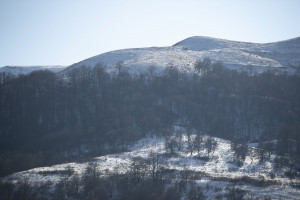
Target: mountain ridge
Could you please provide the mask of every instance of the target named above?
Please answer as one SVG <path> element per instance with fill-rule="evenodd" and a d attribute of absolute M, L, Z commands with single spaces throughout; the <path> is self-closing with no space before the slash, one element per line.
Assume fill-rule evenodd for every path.
<path fill-rule="evenodd" d="M 115 72 L 118 65 L 132 74 L 137 74 L 142 73 L 150 67 L 154 67 L 159 72 L 165 68 L 170 66 L 174 66 L 181 71 L 189 72 L 193 72 L 194 65 L 197 60 L 201 60 L 208 57 L 214 62 L 222 62 L 227 67 L 232 69 L 250 71 L 260 73 L 269 69 L 274 69 L 287 72 L 291 74 L 299 72 L 300 66 L 300 37 L 275 42 L 265 43 L 259 43 L 236 41 L 216 38 L 205 36 L 192 36 L 178 42 L 171 46 L 161 47 L 130 48 L 111 51 L 94 56 L 88 58 L 68 66 L 62 66 L 58 65 L 50 66 L 5 66 L 0 68 L 0 72 L 9 72 L 15 75 L 24 74 L 28 74 L 33 71 L 47 69 L 64 76 L 74 69 L 82 66 L 93 67 L 99 64 L 103 65 L 108 72 Z"/>
<path fill-rule="evenodd" d="M 139 48 L 115 50 L 94 56 L 68 66 L 63 72 L 64 73 L 72 69 L 82 66 L 93 67 L 100 63 L 109 71 L 113 71 L 117 64 L 121 63 L 123 67 L 133 74 L 138 74 L 145 70 L 145 68 L 152 66 L 159 70 L 169 66 L 174 66 L 181 70 L 189 72 L 193 71 L 193 67 L 196 61 L 208 57 L 214 62 L 223 62 L 227 67 L 239 70 L 246 70 L 248 66 L 252 67 L 252 70 L 259 73 L 269 69 L 278 69 L 292 73 L 296 72 L 296 68 L 300 66 L 300 37 L 290 39 L 271 43 L 255 43 L 234 41 L 209 37 L 199 36 L 194 36 L 185 39 L 171 46 L 165 47 L 159 47 Z"/>
<path fill-rule="evenodd" d="M 0 73 L 4 72 L 13 74 L 14 75 L 19 75 L 23 74 L 25 75 L 30 73 L 34 71 L 41 70 L 49 70 L 53 72 L 58 72 L 65 68 L 65 66 L 60 65 L 56 65 L 42 66 L 36 65 L 38 66 L 6 66 L 0 67 Z"/>

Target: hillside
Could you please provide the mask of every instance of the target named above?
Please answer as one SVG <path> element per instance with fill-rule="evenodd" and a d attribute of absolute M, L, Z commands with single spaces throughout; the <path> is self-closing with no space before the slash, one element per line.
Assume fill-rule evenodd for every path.
<path fill-rule="evenodd" d="M 262 44 L 241 42 L 205 37 L 190 37 L 170 47 L 157 47 L 134 49 L 128 49 L 113 51 L 95 56 L 69 66 L 63 73 L 66 73 L 71 70 L 83 66 L 87 66 L 92 67 L 98 64 L 105 65 L 108 71 L 114 71 L 119 66 L 133 74 L 138 74 L 142 72 L 148 67 L 153 66 L 159 71 L 168 66 L 174 66 L 180 70 L 190 72 L 193 68 L 194 63 L 207 57 L 216 62 L 223 62 L 225 66 L 235 69 L 257 72 L 261 72 L 270 69 L 278 69 L 282 71 L 286 71 L 293 74 L 300 65 L 300 39 L 298 38 L 279 42 Z"/>
<path fill-rule="evenodd" d="M 260 66 L 281 67 L 299 67 L 300 63 L 300 57 L 299 59 L 300 51 L 300 37 L 288 40 L 278 42 L 261 44 L 259 43 L 251 43 L 232 41 L 212 38 L 204 37 L 192 37 L 179 42 L 173 46 L 180 46 L 190 50 L 197 51 L 202 51 L 225 50 L 234 49 L 236 55 L 240 54 L 248 57 L 247 59 L 251 58 L 261 60 L 265 60 L 265 63 Z M 249 60 L 249 65 L 257 65 Z M 245 64 L 245 60 L 243 62 L 241 58 L 241 63 Z"/>
<path fill-rule="evenodd" d="M 80 62 L 57 72 L 42 70 L 18 76 L 23 69 L 16 70 L 15 76 L 0 73 L 0 199 L 42 199 L 59 200 L 66 199 L 149 200 L 158 199 L 162 200 L 237 199 L 297 199 L 300 194 L 300 94 L 299 57 L 299 38 L 275 43 L 263 44 L 246 43 L 203 37 L 193 37 L 182 41 L 171 47 L 158 47 L 120 50 L 105 53 Z M 38 67 L 27 70 L 41 69 Z"/>
<path fill-rule="evenodd" d="M 54 72 L 58 72 L 62 75 L 69 73 L 73 69 L 83 66 L 93 67 L 100 63 L 105 66 L 108 72 L 115 72 L 119 67 L 128 71 L 132 74 L 139 74 L 144 72 L 150 67 L 154 68 L 159 73 L 168 66 L 173 66 L 182 71 L 188 72 L 192 72 L 194 65 L 197 60 L 202 60 L 207 57 L 216 62 L 222 62 L 227 67 L 234 69 L 261 73 L 269 69 L 284 71 L 291 73 L 298 73 L 300 64 L 300 37 L 288 40 L 278 42 L 261 44 L 259 43 L 252 43 L 232 41 L 223 39 L 219 39 L 208 37 L 195 36 L 183 40 L 170 47 L 153 47 L 147 48 L 125 49 L 108 52 L 92 57 L 66 67 L 60 66 L 30 66 L 26 67 L 14 66 L 6 66 L 0 68 L 0 72 L 9 72 L 15 75 L 20 74 L 27 74 L 33 71 L 47 69 Z"/>
<path fill-rule="evenodd" d="M 181 180 L 185 180 L 187 185 L 194 183 L 201 190 L 207 199 L 216 199 L 217 196 L 226 197 L 232 188 L 237 188 L 246 192 L 248 197 L 256 198 L 287 199 L 296 199 L 300 196 L 300 191 L 292 186 L 298 182 L 287 177 L 282 173 L 283 171 L 275 168 L 275 153 L 263 162 L 259 162 L 259 158 L 252 153 L 257 150 L 256 144 L 248 144 L 248 153 L 242 165 L 238 166 L 234 161 L 235 157 L 231 145 L 230 141 L 217 138 L 212 138 L 217 142 L 218 146 L 210 155 L 209 160 L 206 161 L 207 151 L 203 145 L 198 155 L 196 149 L 190 154 L 188 136 L 185 134 L 181 136 L 175 135 L 173 136 L 177 142 L 181 142 L 182 147 L 173 154 L 168 153 L 166 145 L 167 138 L 148 137 L 139 141 L 130 147 L 126 152 L 97 157 L 88 162 L 78 163 L 69 163 L 47 167 L 43 167 L 21 172 L 8 176 L 3 180 L 15 183 L 21 180 L 25 180 L 32 186 L 47 184 L 49 195 L 55 190 L 55 186 L 62 182 L 70 181 L 76 177 L 83 179 L 86 170 L 90 165 L 95 166 L 101 177 L 108 177 L 115 173 L 116 175 L 133 176 L 132 168 L 140 163 L 136 161 L 146 162 L 151 160 L 153 155 L 159 156 L 158 166 L 163 169 L 162 174 L 162 178 L 169 181 L 173 184 Z M 151 163 L 144 170 L 136 173 L 145 173 L 144 180 L 151 177 L 147 170 L 151 171 Z M 186 193 L 181 193 L 181 198 L 186 198 L 187 194 L 189 190 L 187 186 Z M 176 126 L 175 130 L 182 133 L 187 131 Z M 115 191 L 111 198 L 115 198 L 119 195 Z M 208 136 L 203 136 L 203 140 L 207 140 Z M 195 135 L 189 136 L 195 139 Z"/>

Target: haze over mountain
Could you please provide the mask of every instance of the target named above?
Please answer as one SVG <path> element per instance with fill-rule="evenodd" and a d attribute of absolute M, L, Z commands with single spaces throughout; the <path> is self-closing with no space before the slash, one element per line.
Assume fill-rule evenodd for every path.
<path fill-rule="evenodd" d="M 57 72 L 62 70 L 66 66 L 53 65 L 55 66 L 5 66 L 0 68 L 0 73 L 3 72 L 10 73 L 14 75 L 28 74 L 34 71 L 41 70 L 49 70 L 53 72 Z"/>

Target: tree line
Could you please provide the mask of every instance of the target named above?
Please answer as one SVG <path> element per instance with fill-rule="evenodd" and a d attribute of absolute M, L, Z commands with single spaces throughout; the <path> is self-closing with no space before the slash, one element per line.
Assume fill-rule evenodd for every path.
<path fill-rule="evenodd" d="M 173 133 L 174 125 L 179 124 L 187 129 L 210 135 L 232 140 L 237 140 L 241 144 L 248 141 L 277 141 L 273 150 L 283 157 L 292 156 L 299 160 L 300 143 L 300 77 L 296 75 L 281 74 L 269 71 L 259 74 L 250 74 L 244 71 L 229 70 L 220 63 L 213 63 L 208 59 L 195 63 L 195 73 L 187 73 L 179 71 L 174 67 L 167 68 L 158 75 L 153 75 L 151 69 L 143 74 L 133 75 L 121 68 L 116 75 L 108 74 L 103 66 L 99 65 L 93 68 L 82 66 L 71 71 L 66 77 L 47 71 L 37 71 L 30 74 L 17 77 L 4 73 L 0 75 L 0 177 L 20 170 L 98 155 L 102 155 L 112 152 L 122 151 L 137 140 L 147 135 L 168 136 Z M 236 145 L 234 149 L 242 149 L 244 145 Z M 237 161 L 242 159 L 244 155 L 237 155 Z"/>

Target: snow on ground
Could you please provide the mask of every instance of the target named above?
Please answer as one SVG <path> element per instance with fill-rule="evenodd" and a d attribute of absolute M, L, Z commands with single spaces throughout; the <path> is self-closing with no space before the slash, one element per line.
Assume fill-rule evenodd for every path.
<path fill-rule="evenodd" d="M 114 168 L 118 168 L 120 173 L 124 173 L 131 163 L 131 159 L 134 157 L 140 157 L 147 158 L 150 152 L 164 152 L 164 139 L 152 138 L 149 138 L 140 140 L 134 145 L 129 149 L 132 150 L 127 152 L 116 154 L 112 154 L 104 156 L 95 157 L 93 162 L 95 162 L 99 165 L 97 167 L 100 171 L 104 172 L 108 170 L 113 170 Z M 77 174 L 82 174 L 89 163 L 73 163 L 60 164 L 48 167 L 41 167 L 13 174 L 4 179 L 14 182 L 21 180 L 25 180 L 29 183 L 34 185 L 39 182 L 46 182 L 50 181 L 55 183 L 61 180 L 64 176 L 60 172 L 65 170 L 69 168 L 73 170 Z"/>
<path fill-rule="evenodd" d="M 192 156 L 186 149 L 173 156 L 166 154 L 164 143 L 166 138 L 149 137 L 139 141 L 129 148 L 127 152 L 107 155 L 94 158 L 94 163 L 97 163 L 97 167 L 103 174 L 112 172 L 116 170 L 120 173 L 125 173 L 129 168 L 134 157 L 148 158 L 151 152 L 165 155 L 164 160 L 165 167 L 179 171 L 189 170 L 203 174 L 200 179 L 195 182 L 202 187 L 208 185 L 214 186 L 205 194 L 212 197 L 211 193 L 216 194 L 212 189 L 220 188 L 220 191 L 224 191 L 226 186 L 233 184 L 230 180 L 246 176 L 257 180 L 261 179 L 273 181 L 278 183 L 265 187 L 257 187 L 245 183 L 236 185 L 236 187 L 247 190 L 256 195 L 263 196 L 272 196 L 274 199 L 282 197 L 284 199 L 292 199 L 300 196 L 300 190 L 288 185 L 294 181 L 284 176 L 282 172 L 274 170 L 271 162 L 267 161 L 261 164 L 259 163 L 258 159 L 251 159 L 247 156 L 245 163 L 241 168 L 232 163 L 233 157 L 233 153 L 230 148 L 230 142 L 224 139 L 216 138 L 218 145 L 217 149 L 210 155 L 209 161 L 205 161 L 198 159 L 195 151 Z M 4 179 L 7 181 L 15 182 L 24 180 L 33 185 L 48 182 L 57 183 L 68 176 L 63 172 L 69 169 L 74 170 L 74 174 L 82 175 L 89 163 L 73 163 L 54 165 L 55 166 L 37 168 L 26 171 L 13 174 Z M 277 175 L 272 180 L 269 175 L 271 171 Z M 207 154 L 205 150 L 200 151 L 201 157 Z M 182 139 L 183 142 L 187 142 L 187 137 L 185 134 Z M 253 144 L 251 148 L 255 148 Z M 187 144 L 185 143 L 185 149 Z"/>
<path fill-rule="evenodd" d="M 279 62 L 282 65 L 287 67 L 290 65 L 297 67 L 300 67 L 300 56 L 299 58 L 300 50 L 300 37 L 288 40 L 278 42 L 268 43 L 253 43 L 233 41 L 227 40 L 208 37 L 201 37 L 191 37 L 184 40 L 174 45 L 175 46 L 180 46 L 190 50 L 199 51 L 225 49 L 223 50 L 230 49 L 234 49 L 247 56 L 253 56 L 253 58 L 257 57 L 261 57 Z"/>
<path fill-rule="evenodd" d="M 273 200 L 280 200 L 284 199 L 289 200 L 295 200 L 299 199 L 299 193 L 300 195 L 299 189 L 297 189 L 293 188 L 288 185 L 273 185 L 266 187 L 257 187 L 249 185 L 241 184 L 233 185 L 235 184 L 229 184 L 228 182 L 220 181 L 216 181 L 204 179 L 201 180 L 197 180 L 196 182 L 197 186 L 201 187 L 204 194 L 207 198 L 208 200 L 212 200 L 216 199 L 217 194 L 225 194 L 229 191 L 227 190 L 228 186 L 244 190 L 246 190 L 248 194 L 247 193 L 248 197 L 256 197 L 252 199 L 254 199 L 258 197 L 260 199 L 264 199 L 265 197 L 269 197 Z"/>

